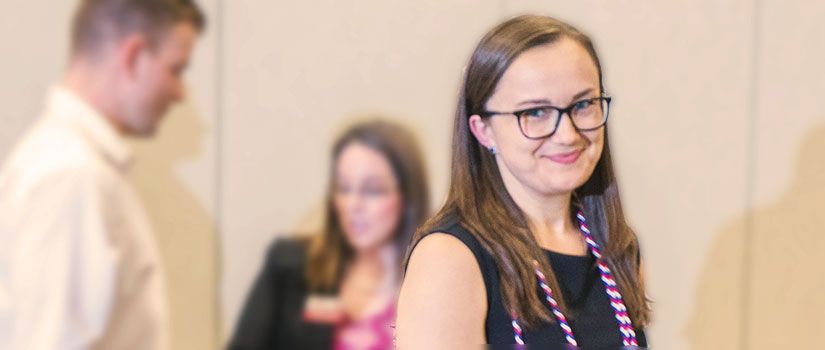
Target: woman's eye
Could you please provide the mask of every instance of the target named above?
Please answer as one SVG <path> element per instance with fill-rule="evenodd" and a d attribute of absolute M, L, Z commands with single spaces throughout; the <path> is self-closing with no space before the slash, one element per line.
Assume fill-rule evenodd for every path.
<path fill-rule="evenodd" d="M 521 113 L 522 116 L 527 117 L 533 117 L 537 118 L 544 117 L 548 116 L 549 112 L 547 108 L 536 108 L 532 109 L 526 110 Z"/>
<path fill-rule="evenodd" d="M 385 191 L 383 188 L 369 187 L 363 189 L 363 193 L 366 195 L 374 196 L 383 194 Z"/>
<path fill-rule="evenodd" d="M 575 102 L 574 108 L 578 110 L 581 110 L 586 109 L 593 105 L 593 101 L 589 100 L 584 100 L 576 103 Z"/>

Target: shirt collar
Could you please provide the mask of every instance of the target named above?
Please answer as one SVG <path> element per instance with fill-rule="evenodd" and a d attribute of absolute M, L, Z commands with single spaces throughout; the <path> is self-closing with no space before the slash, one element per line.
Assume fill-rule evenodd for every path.
<path fill-rule="evenodd" d="M 48 102 L 47 115 L 68 123 L 82 133 L 83 137 L 89 141 L 101 154 L 121 170 L 127 171 L 133 159 L 133 151 L 124 138 L 108 120 L 105 116 L 80 98 L 77 94 L 62 86 L 54 86 L 51 91 Z"/>

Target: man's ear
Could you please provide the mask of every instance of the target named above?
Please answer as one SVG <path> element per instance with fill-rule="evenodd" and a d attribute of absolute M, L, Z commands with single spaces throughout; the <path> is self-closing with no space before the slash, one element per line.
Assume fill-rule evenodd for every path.
<path fill-rule="evenodd" d="M 132 34 L 121 40 L 116 49 L 116 55 L 117 65 L 120 71 L 124 72 L 129 79 L 133 79 L 137 74 L 137 69 L 141 53 L 148 49 L 148 43 L 146 37 L 140 34 Z"/>
<path fill-rule="evenodd" d="M 487 121 L 479 115 L 476 114 L 469 117 L 469 126 L 470 130 L 476 138 L 481 145 L 488 149 L 495 148 L 495 142 L 491 127 Z"/>

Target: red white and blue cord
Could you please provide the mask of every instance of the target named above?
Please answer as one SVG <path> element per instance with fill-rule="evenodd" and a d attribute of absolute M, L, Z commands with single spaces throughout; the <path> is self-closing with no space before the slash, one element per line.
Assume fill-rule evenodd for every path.
<path fill-rule="evenodd" d="M 602 281 L 605 287 L 605 290 L 610 299 L 610 303 L 614 311 L 615 317 L 619 325 L 619 329 L 625 346 L 638 346 L 635 332 L 630 318 L 620 292 L 618 291 L 616 282 L 612 277 L 611 272 L 607 264 L 602 261 L 602 255 L 598 245 L 592 238 L 589 228 L 587 227 L 585 219 L 580 210 L 577 214 L 579 226 L 592 253 L 596 258 Z M 548 303 L 551 307 L 560 327 L 564 333 L 567 341 L 570 345 L 577 346 L 575 338 L 566 318 L 559 308 L 545 277 L 538 267 L 538 262 L 535 262 L 535 273 L 538 280 L 539 284 L 545 295 Z M 512 324 L 514 331 L 514 339 L 517 344 L 524 344 L 522 329 L 518 323 L 514 313 L 512 319 Z"/>

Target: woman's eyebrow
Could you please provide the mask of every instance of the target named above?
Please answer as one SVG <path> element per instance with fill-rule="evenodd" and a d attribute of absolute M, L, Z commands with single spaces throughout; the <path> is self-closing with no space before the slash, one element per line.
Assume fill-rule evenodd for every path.
<path fill-rule="evenodd" d="M 522 101 L 516 104 L 516 107 L 528 105 L 553 105 L 549 99 L 542 98 L 537 99 L 533 99 Z M 579 99 L 592 93 L 595 90 L 592 88 L 588 88 L 581 91 L 573 96 L 572 101 L 576 103 Z"/>

